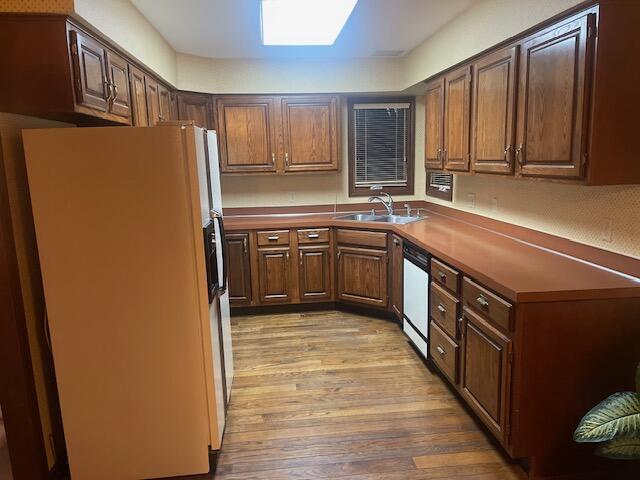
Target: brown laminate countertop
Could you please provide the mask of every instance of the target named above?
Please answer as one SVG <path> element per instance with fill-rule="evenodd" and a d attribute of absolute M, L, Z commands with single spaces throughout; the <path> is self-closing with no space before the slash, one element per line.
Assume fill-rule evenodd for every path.
<path fill-rule="evenodd" d="M 640 297 L 640 279 L 567 255 L 528 243 L 518 239 L 430 211 L 426 211 L 424 220 L 402 225 L 336 219 L 347 212 L 332 213 L 225 216 L 225 227 L 227 231 L 242 231 L 258 229 L 321 227 L 339 227 L 394 232 L 503 296 L 515 302 L 565 301 L 609 298 Z"/>

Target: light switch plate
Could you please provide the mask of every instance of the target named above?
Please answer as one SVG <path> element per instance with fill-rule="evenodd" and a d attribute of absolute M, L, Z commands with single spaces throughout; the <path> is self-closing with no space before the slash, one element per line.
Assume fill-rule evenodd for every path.
<path fill-rule="evenodd" d="M 499 202 L 497 197 L 493 197 L 492 200 L 492 208 L 491 206 L 492 212 L 498 212 Z"/>
<path fill-rule="evenodd" d="M 475 193 L 468 193 L 467 196 L 467 207 L 472 208 L 476 207 L 475 206 Z"/>
<path fill-rule="evenodd" d="M 612 241 L 612 226 L 613 228 L 612 219 L 610 218 L 604 218 L 602 221 L 602 233 L 601 237 L 603 241 L 610 242 Z"/>

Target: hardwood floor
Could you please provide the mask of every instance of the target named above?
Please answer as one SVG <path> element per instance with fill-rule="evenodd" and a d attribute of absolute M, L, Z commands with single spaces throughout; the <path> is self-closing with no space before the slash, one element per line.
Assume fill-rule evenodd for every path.
<path fill-rule="evenodd" d="M 509 464 L 439 377 L 428 370 L 408 344 L 397 325 L 387 321 L 343 312 L 330 311 L 293 314 L 233 317 L 233 334 L 236 371 L 224 442 L 215 480 L 341 479 L 345 480 L 488 479 L 522 479 L 517 468 Z"/>

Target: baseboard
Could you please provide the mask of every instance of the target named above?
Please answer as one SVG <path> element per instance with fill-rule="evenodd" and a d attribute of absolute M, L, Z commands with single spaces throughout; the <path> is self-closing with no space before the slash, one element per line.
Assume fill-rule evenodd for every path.
<path fill-rule="evenodd" d="M 283 314 L 284 313 L 300 313 L 312 311 L 332 310 L 336 310 L 388 320 L 400 325 L 400 322 L 393 313 L 387 310 L 378 308 L 343 302 L 324 302 L 320 303 L 308 303 L 277 305 L 243 306 L 231 307 L 231 316 L 256 315 Z"/>

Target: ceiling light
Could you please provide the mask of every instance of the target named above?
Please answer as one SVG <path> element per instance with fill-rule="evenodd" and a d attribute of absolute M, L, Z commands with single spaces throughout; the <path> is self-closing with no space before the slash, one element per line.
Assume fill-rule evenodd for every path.
<path fill-rule="evenodd" d="M 335 41 L 358 0 L 262 0 L 261 5 L 262 35 L 262 41 L 264 45 L 332 45 Z"/>

